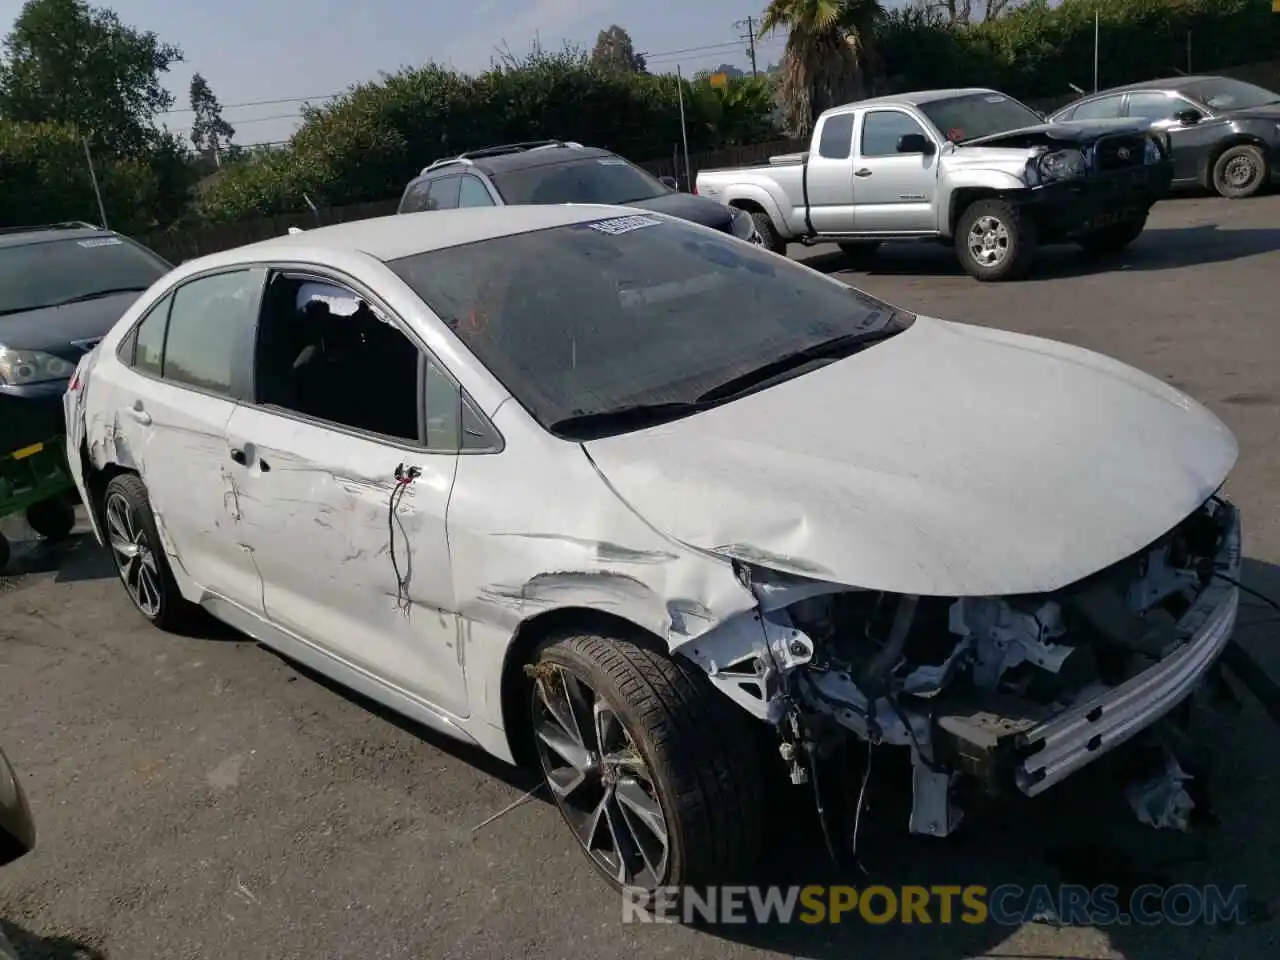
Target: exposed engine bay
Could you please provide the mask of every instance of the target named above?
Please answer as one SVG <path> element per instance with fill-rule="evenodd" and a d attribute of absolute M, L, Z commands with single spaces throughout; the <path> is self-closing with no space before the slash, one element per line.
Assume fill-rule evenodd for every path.
<path fill-rule="evenodd" d="M 1148 548 L 1052 595 L 945 598 L 895 595 L 806 581 L 744 566 L 739 573 L 761 600 L 754 623 L 702 636 L 691 651 L 720 689 L 757 716 L 775 725 L 795 783 L 807 782 L 812 759 L 828 744 L 850 739 L 905 747 L 911 752 L 914 799 L 909 828 L 916 833 L 945 837 L 963 818 L 951 794 L 960 778 L 975 782 L 990 793 L 1018 792 L 1033 797 L 1156 724 L 1200 685 L 1223 651 L 1234 627 L 1241 548 L 1238 512 L 1216 496 Z M 1130 797 L 1139 818 L 1158 826 L 1184 826 L 1190 801 L 1180 785 L 1187 778 L 1171 755 L 1165 771 Z"/>

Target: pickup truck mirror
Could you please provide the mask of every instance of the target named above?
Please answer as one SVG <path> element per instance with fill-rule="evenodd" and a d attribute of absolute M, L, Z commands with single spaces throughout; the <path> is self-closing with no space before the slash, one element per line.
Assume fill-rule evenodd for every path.
<path fill-rule="evenodd" d="M 1176 113 L 1174 118 L 1183 124 L 1192 125 L 1199 123 L 1203 117 L 1199 110 L 1192 108 L 1187 108 Z"/>
<path fill-rule="evenodd" d="M 662 184 L 673 191 L 678 191 L 679 189 L 678 181 L 672 176 L 661 176 L 659 179 Z"/>
<path fill-rule="evenodd" d="M 932 141 L 922 134 L 918 133 L 902 135 L 897 142 L 897 153 L 902 154 L 915 154 L 932 155 L 936 149 Z"/>

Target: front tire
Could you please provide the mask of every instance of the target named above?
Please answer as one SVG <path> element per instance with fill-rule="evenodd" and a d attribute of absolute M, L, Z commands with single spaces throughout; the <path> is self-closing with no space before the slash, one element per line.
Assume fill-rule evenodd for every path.
<path fill-rule="evenodd" d="M 754 211 L 751 215 L 764 247 L 769 251 L 786 256 L 787 250 L 786 241 L 782 239 L 767 213 L 760 211 Z"/>
<path fill-rule="evenodd" d="M 1258 194 L 1267 183 L 1268 175 L 1266 156 L 1258 146 L 1243 144 L 1226 149 L 1216 160 L 1211 175 L 1211 186 L 1222 197 L 1232 199 L 1244 199 Z"/>
<path fill-rule="evenodd" d="M 1145 229 L 1147 218 L 1145 214 L 1140 217 L 1107 226 L 1079 237 L 1076 242 L 1086 253 L 1099 256 L 1119 253 L 1137 239 Z"/>
<path fill-rule="evenodd" d="M 542 770 L 556 803 L 577 844 L 614 888 L 719 883 L 750 867 L 760 850 L 762 830 L 763 780 L 757 743 L 745 714 L 717 691 L 693 663 L 659 653 L 632 641 L 583 633 L 556 637 L 543 644 L 526 670 L 533 678 L 530 691 L 534 739 Z"/>
<path fill-rule="evenodd" d="M 195 607 L 183 598 L 174 577 L 159 535 L 145 484 L 135 474 L 120 474 L 110 479 L 103 496 L 103 516 L 108 544 L 120 578 L 136 609 L 151 623 L 164 630 L 177 630 L 189 623 Z"/>
<path fill-rule="evenodd" d="M 11 549 L 8 539 L 2 534 L 0 534 L 0 573 L 7 567 L 11 554 Z"/>
<path fill-rule="evenodd" d="M 999 282 L 1024 278 L 1033 266 L 1036 250 L 1035 227 L 1015 204 L 998 199 L 985 199 L 974 202 L 962 213 L 957 223 L 954 240 L 957 257 L 967 273 L 981 282 Z"/>

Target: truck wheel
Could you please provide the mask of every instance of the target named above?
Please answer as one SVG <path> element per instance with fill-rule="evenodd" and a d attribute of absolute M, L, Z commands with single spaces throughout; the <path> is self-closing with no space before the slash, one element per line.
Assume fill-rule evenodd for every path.
<path fill-rule="evenodd" d="M 1033 224 L 1024 216 L 1016 205 L 1004 200 L 986 199 L 975 201 L 960 215 L 955 232 L 955 247 L 958 258 L 965 271 L 980 281 L 993 282 L 1021 279 L 1029 272 L 1035 257 L 1036 243 Z"/>
<path fill-rule="evenodd" d="M 569 632 L 551 638 L 540 647 L 526 673 L 531 676 L 532 729 L 541 767 L 552 795 L 577 844 L 611 885 L 652 889 L 659 886 L 724 882 L 751 866 L 760 850 L 762 831 L 763 779 L 757 741 L 748 716 L 717 691 L 696 666 L 621 638 Z"/>
<path fill-rule="evenodd" d="M 174 578 L 158 532 L 145 485 L 136 474 L 119 474 L 108 482 L 103 498 L 104 532 L 121 581 L 135 606 L 147 620 L 164 630 L 176 630 L 186 625 L 197 608 L 184 599 Z"/>
<path fill-rule="evenodd" d="M 787 244 L 779 235 L 768 214 L 763 212 L 752 212 L 751 215 L 764 247 L 772 252 L 786 256 Z"/>
<path fill-rule="evenodd" d="M 1145 214 L 1140 217 L 1107 226 L 1077 238 L 1078 245 L 1088 253 L 1094 255 L 1105 255 L 1118 253 L 1138 238 L 1145 228 L 1147 219 Z"/>
<path fill-rule="evenodd" d="M 0 534 L 0 573 L 6 568 L 11 555 L 11 550 L 9 542 L 3 534 Z"/>
<path fill-rule="evenodd" d="M 838 243 L 840 251 L 853 265 L 865 265 L 871 261 L 881 244 L 879 241 L 869 241 L 861 242 L 850 241 Z"/>
<path fill-rule="evenodd" d="M 1214 164 L 1212 175 L 1212 186 L 1218 194 L 1226 198 L 1239 199 L 1255 196 L 1265 185 L 1268 178 L 1267 162 L 1263 151 L 1256 146 L 1244 144 L 1226 149 Z"/>
<path fill-rule="evenodd" d="M 62 540 L 69 536 L 75 525 L 75 509 L 64 497 L 60 496 L 33 504 L 26 510 L 26 522 L 38 534 L 52 541 Z"/>

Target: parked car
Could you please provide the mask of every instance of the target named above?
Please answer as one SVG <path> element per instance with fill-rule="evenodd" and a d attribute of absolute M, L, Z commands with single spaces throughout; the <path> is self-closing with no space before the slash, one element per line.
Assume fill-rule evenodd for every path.
<path fill-rule="evenodd" d="M 1093 352 L 1040 338 L 912 315 L 808 268 L 699 225 L 635 208 L 557 205 L 447 211 L 345 222 L 184 263 L 137 302 L 79 367 L 66 397 L 68 452 L 100 542 L 109 547 L 131 600 L 152 624 L 174 627 L 197 605 L 269 646 L 426 725 L 505 759 L 536 762 L 575 839 L 613 884 L 715 883 L 752 859 L 765 832 L 762 795 L 769 739 L 796 781 L 830 791 L 845 742 L 867 741 L 913 760 L 912 830 L 941 837 L 957 828 L 964 783 L 1037 796 L 1168 716 L 1214 666 L 1235 625 L 1241 540 L 1237 512 L 1219 492 L 1238 455 L 1234 435 L 1207 409 L 1162 381 Z M 1168 773 L 1167 801 L 1184 793 Z"/>
<path fill-rule="evenodd" d="M 980 281 L 1016 280 L 1031 271 L 1037 245 L 1071 241 L 1099 254 L 1118 251 L 1141 235 L 1150 207 L 1167 193 L 1172 173 L 1159 141 L 1138 122 L 1045 123 L 1041 115 L 1004 94 L 986 88 L 926 91 L 866 100 L 829 109 L 818 118 L 809 152 L 772 157 L 768 165 L 698 172 L 697 193 L 751 212 L 767 248 L 783 254 L 789 241 L 810 244 L 835 241 L 851 255 L 865 256 L 885 241 L 926 239 L 952 244 L 963 268 Z"/>
<path fill-rule="evenodd" d="M 570 141 L 546 140 L 494 146 L 435 161 L 407 186 L 398 210 L 399 214 L 477 206 L 568 203 L 619 204 L 661 212 L 720 230 L 751 242 L 761 242 L 750 214 L 706 198 L 679 192 L 674 178 L 657 178 L 616 154 Z"/>
<path fill-rule="evenodd" d="M 63 463 L 61 438 L 64 425 L 61 397 L 78 360 L 100 340 L 138 295 L 172 268 L 163 258 L 128 238 L 81 221 L 0 229 L 0 517 L 22 510 L 35 532 L 54 539 L 65 535 L 74 527 L 74 506 L 65 497 L 75 492 Z M 0 569 L 8 558 L 8 545 L 0 535 Z"/>
<path fill-rule="evenodd" d="M 1255 196 L 1280 174 L 1280 93 L 1228 77 L 1212 76 L 1180 76 L 1113 88 L 1076 101 L 1054 115 L 1054 121 L 1126 118 L 1143 121 L 1169 137 L 1174 167 L 1173 182 L 1175 186 L 1199 185 L 1231 199 Z"/>

